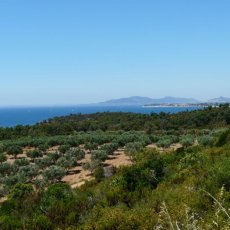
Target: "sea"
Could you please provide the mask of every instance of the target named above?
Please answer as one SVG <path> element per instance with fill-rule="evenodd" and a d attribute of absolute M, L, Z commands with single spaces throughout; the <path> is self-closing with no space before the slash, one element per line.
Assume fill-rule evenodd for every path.
<path fill-rule="evenodd" d="M 0 108 L 0 127 L 13 127 L 17 125 L 32 125 L 40 122 L 44 120 L 58 116 L 63 116 L 73 114 L 90 114 L 100 112 L 127 112 L 147 114 L 164 112 L 167 113 L 176 113 L 186 111 L 190 111 L 194 110 L 201 109 L 201 107 L 154 107 L 132 106 L 64 106 L 58 107 L 24 107 L 4 108 Z"/>

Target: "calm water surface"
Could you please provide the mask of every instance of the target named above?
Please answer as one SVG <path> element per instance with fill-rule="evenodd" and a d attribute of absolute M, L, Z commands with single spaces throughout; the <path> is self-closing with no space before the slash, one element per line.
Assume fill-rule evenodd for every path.
<path fill-rule="evenodd" d="M 31 125 L 44 120 L 50 118 L 57 116 L 61 116 L 65 115 L 81 113 L 84 114 L 90 114 L 98 112 L 126 112 L 141 113 L 145 114 L 165 112 L 168 113 L 176 113 L 184 111 L 189 111 L 199 109 L 201 108 L 196 107 L 153 107 L 155 108 L 136 106 L 71 106 L 67 107 L 48 107 L 14 108 L 0 108 L 0 127 L 11 127 L 17 125 Z"/>

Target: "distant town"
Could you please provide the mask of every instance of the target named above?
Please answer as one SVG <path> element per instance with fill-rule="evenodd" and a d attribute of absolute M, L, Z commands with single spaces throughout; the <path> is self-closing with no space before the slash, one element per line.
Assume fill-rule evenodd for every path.
<path fill-rule="evenodd" d="M 212 103 L 206 102 L 208 103 L 169 103 L 153 104 L 147 104 L 142 107 L 219 107 L 223 105 L 228 105 L 229 107 L 229 103 Z"/>

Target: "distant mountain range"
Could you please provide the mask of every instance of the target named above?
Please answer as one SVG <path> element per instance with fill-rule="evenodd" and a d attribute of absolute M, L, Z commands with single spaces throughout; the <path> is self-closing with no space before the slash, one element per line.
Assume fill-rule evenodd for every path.
<path fill-rule="evenodd" d="M 187 104 L 206 103 L 230 103 L 230 98 L 222 97 L 217 98 L 208 100 L 209 101 L 200 101 L 196 99 L 192 98 L 188 98 L 172 97 L 168 96 L 163 98 L 155 99 L 147 97 L 135 96 L 131 97 L 124 98 L 109 100 L 104 102 L 98 103 L 98 105 L 113 106 L 129 106 L 140 105 L 138 106 L 153 104 L 178 104 Z"/>
<path fill-rule="evenodd" d="M 214 103 L 230 103 L 230 98 L 223 97 L 221 96 L 222 97 L 212 99 L 207 102 Z"/>

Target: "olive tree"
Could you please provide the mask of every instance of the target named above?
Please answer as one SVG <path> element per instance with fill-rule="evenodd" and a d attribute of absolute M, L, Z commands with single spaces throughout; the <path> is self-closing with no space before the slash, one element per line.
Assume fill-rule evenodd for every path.
<path fill-rule="evenodd" d="M 2 163 L 6 161 L 7 159 L 6 155 L 4 153 L 0 153 L 0 163 Z"/>
<path fill-rule="evenodd" d="M 7 150 L 7 154 L 15 155 L 14 156 L 15 160 L 16 159 L 18 154 L 24 153 L 23 152 L 23 151 L 21 147 L 17 145 L 13 145 L 9 146 Z"/>
<path fill-rule="evenodd" d="M 34 161 L 35 159 L 43 156 L 42 152 L 38 150 L 34 150 L 27 152 L 27 156 L 31 158 L 34 163 Z"/>
<path fill-rule="evenodd" d="M 44 171 L 43 175 L 45 180 L 50 183 L 54 183 L 60 181 L 65 175 L 66 174 L 66 170 L 62 167 L 54 165 L 50 167 Z"/>

